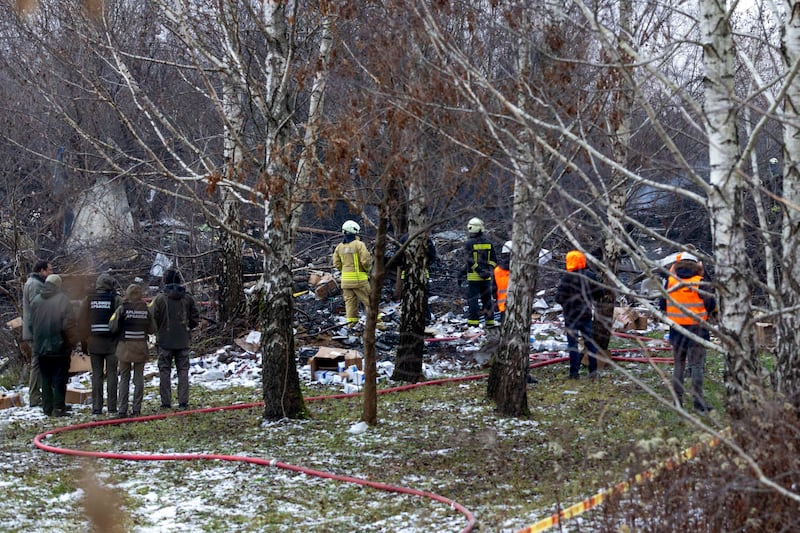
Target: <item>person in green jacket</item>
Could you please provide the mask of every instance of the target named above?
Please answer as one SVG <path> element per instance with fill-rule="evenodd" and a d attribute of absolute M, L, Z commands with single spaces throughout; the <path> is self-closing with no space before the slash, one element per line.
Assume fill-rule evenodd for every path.
<path fill-rule="evenodd" d="M 39 358 L 42 392 L 42 409 L 47 416 L 68 416 L 65 403 L 66 392 L 71 353 L 73 348 L 79 341 L 79 334 L 76 317 L 70 300 L 61 290 L 62 281 L 59 275 L 51 274 L 46 278 L 44 286 L 39 294 L 32 300 L 31 307 L 33 353 Z"/>
<path fill-rule="evenodd" d="M 199 311 L 194 299 L 186 290 L 182 283 L 182 277 L 177 271 L 170 269 L 165 273 L 163 290 L 155 297 L 150 305 L 157 330 L 156 329 L 161 405 L 163 409 L 171 408 L 171 368 L 174 361 L 178 379 L 177 395 L 180 409 L 187 409 L 189 400 L 190 331 L 199 325 Z"/>
<path fill-rule="evenodd" d="M 50 263 L 45 260 L 38 260 L 23 287 L 22 310 L 23 327 L 22 330 L 22 341 L 30 345 L 33 338 L 32 327 L 31 304 L 33 300 L 41 291 L 44 286 L 46 277 L 54 272 Z M 29 380 L 29 407 L 37 407 L 41 405 L 42 397 L 39 364 L 38 357 L 31 351 L 30 373 Z"/>

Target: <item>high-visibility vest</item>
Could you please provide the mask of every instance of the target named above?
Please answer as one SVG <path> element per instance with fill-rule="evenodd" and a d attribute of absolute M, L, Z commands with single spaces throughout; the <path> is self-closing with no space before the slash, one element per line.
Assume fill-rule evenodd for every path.
<path fill-rule="evenodd" d="M 494 270 L 494 275 L 495 283 L 497 287 L 496 300 L 499 312 L 504 312 L 506 308 L 507 294 L 510 276 L 510 271 L 505 269 L 500 266 L 496 266 Z"/>
<path fill-rule="evenodd" d="M 667 289 L 669 296 L 666 303 L 666 313 L 668 318 L 673 322 L 680 325 L 696 325 L 703 321 L 707 320 L 707 311 L 704 303 L 699 291 L 700 284 L 702 280 L 702 276 L 697 275 L 690 278 L 680 279 L 670 276 L 668 280 Z"/>

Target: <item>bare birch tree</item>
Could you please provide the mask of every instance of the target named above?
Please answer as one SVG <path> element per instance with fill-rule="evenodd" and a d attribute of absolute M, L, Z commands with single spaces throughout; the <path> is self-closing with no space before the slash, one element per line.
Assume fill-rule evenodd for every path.
<path fill-rule="evenodd" d="M 786 16 L 783 31 L 782 56 L 786 79 L 786 90 L 780 113 L 784 130 L 783 137 L 782 240 L 782 270 L 780 298 L 782 311 L 778 325 L 776 385 L 779 392 L 790 401 L 796 410 L 800 410 L 800 354 L 797 349 L 800 344 L 800 124 L 800 38 L 800 2 L 794 0 L 786 3 Z"/>

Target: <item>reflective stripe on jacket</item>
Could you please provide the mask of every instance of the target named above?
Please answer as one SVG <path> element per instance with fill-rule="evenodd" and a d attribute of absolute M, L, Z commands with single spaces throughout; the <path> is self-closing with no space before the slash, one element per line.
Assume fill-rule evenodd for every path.
<path fill-rule="evenodd" d="M 342 288 L 353 288 L 363 282 L 368 281 L 369 277 L 368 273 L 372 265 L 372 257 L 365 244 L 361 241 L 357 239 L 350 242 L 345 242 L 338 244 L 334 251 L 333 258 L 334 267 L 341 272 Z"/>
<path fill-rule="evenodd" d="M 680 279 L 673 276 L 668 277 L 667 289 L 669 296 L 666 302 L 666 313 L 668 318 L 673 322 L 680 325 L 695 325 L 707 320 L 707 311 L 702 298 L 698 290 L 703 276 L 696 275 L 692 277 L 684 279 Z"/>
<path fill-rule="evenodd" d="M 91 335 L 100 336 L 110 336 L 109 321 L 114 312 L 115 294 L 111 292 L 98 292 L 89 299 L 88 304 L 89 308 L 90 330 Z"/>
<path fill-rule="evenodd" d="M 499 313 L 505 312 L 506 307 L 508 284 L 509 286 L 510 271 L 500 266 L 495 266 L 494 273 L 495 284 L 497 288 L 496 301 Z"/>
<path fill-rule="evenodd" d="M 493 248 L 492 244 L 481 235 L 467 241 L 466 246 L 468 255 L 467 266 L 467 281 L 484 281 L 491 280 L 493 270 L 496 265 Z"/>

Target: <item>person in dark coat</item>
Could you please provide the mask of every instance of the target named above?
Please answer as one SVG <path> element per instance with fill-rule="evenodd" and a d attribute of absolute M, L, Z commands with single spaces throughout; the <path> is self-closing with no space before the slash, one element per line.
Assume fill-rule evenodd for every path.
<path fill-rule="evenodd" d="M 32 301 L 41 291 L 44 286 L 46 277 L 54 272 L 50 263 L 45 260 L 38 260 L 23 287 L 22 308 L 23 325 L 22 330 L 22 341 L 30 346 L 33 338 L 31 308 Z M 29 385 L 29 407 L 37 407 L 41 405 L 41 387 L 39 365 L 39 360 L 31 349 Z"/>
<path fill-rule="evenodd" d="M 597 367 L 596 353 L 598 348 L 593 339 L 593 320 L 594 302 L 602 296 L 603 291 L 597 280 L 595 273 L 587 268 L 585 255 L 577 250 L 571 250 L 566 257 L 566 273 L 561 277 L 555 296 L 556 302 L 562 305 L 568 344 L 569 358 L 569 379 L 578 379 L 582 356 L 578 348 L 579 344 L 579 336 L 583 337 L 584 345 L 588 352 L 588 369 L 590 378 L 596 377 Z"/>
<path fill-rule="evenodd" d="M 114 312 L 122 303 L 122 299 L 116 292 L 117 281 L 109 273 L 102 273 L 96 278 L 95 291 L 82 300 L 79 315 L 79 325 L 84 338 L 85 350 L 89 355 L 91 360 L 92 404 L 92 415 L 102 415 L 104 375 L 105 374 L 108 414 L 117 414 L 118 366 L 116 354 L 116 341 L 110 331 L 109 321 Z"/>
<path fill-rule="evenodd" d="M 52 274 L 47 277 L 43 288 L 31 303 L 31 308 L 33 353 L 39 358 L 39 366 L 41 377 L 43 412 L 49 416 L 68 416 L 65 402 L 70 359 L 72 349 L 79 341 L 79 334 L 76 317 L 69 299 L 61 290 L 62 281 L 59 275 Z"/>
<path fill-rule="evenodd" d="M 144 386 L 144 367 L 149 355 L 148 344 L 148 335 L 155 332 L 155 326 L 150 308 L 142 299 L 143 293 L 141 286 L 135 283 L 128 286 L 123 302 L 115 311 L 110 321 L 110 331 L 117 337 L 116 355 L 120 369 L 118 406 L 120 419 L 130 415 L 137 416 L 141 414 Z M 129 413 L 129 399 L 130 381 L 133 373 L 134 391 L 132 405 Z"/>
<path fill-rule="evenodd" d="M 163 291 L 158 294 L 151 303 L 151 309 L 156 328 L 161 404 L 161 408 L 171 408 L 171 368 L 174 360 L 178 378 L 177 395 L 180 409 L 187 409 L 189 400 L 190 331 L 199 325 L 199 311 L 194 299 L 184 288 L 180 274 L 171 268 L 165 274 Z"/>
<path fill-rule="evenodd" d="M 665 312 L 672 325 L 669 332 L 669 341 L 672 347 L 674 362 L 673 369 L 672 386 L 678 408 L 683 406 L 684 380 L 687 370 L 691 374 L 693 406 L 696 412 L 703 413 L 711 410 L 704 399 L 703 390 L 706 349 L 703 345 L 676 327 L 680 327 L 702 339 L 709 340 L 709 331 L 706 325 L 709 318 L 716 314 L 717 304 L 712 285 L 704 280 L 704 270 L 702 264 L 695 255 L 689 252 L 683 252 L 677 256 L 664 286 L 670 298 L 661 298 L 659 302 L 660 309 Z"/>
<path fill-rule="evenodd" d="M 467 226 L 468 238 L 464 246 L 465 264 L 461 274 L 466 275 L 468 295 L 468 312 L 467 327 L 476 327 L 480 326 L 480 317 L 484 316 L 485 326 L 490 327 L 495 325 L 494 318 L 494 306 L 492 294 L 492 287 L 493 271 L 496 264 L 496 253 L 491 242 L 484 234 L 484 222 L 478 218 L 471 218 Z"/>

